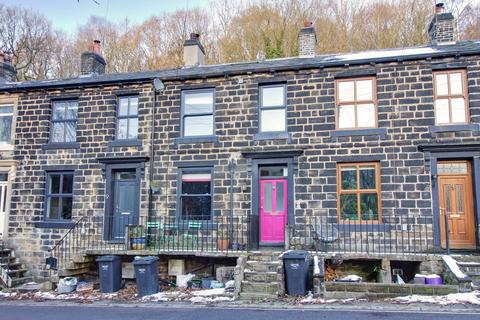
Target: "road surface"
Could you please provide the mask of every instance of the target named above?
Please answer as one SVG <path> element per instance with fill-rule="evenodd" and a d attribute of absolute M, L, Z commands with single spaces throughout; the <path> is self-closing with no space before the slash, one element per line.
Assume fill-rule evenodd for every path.
<path fill-rule="evenodd" d="M 135 306 L 77 305 L 60 305 L 24 304 L 17 302 L 13 304 L 0 304 L 0 320 L 83 320 L 89 319 L 94 320 L 148 320 L 152 319 L 173 320 L 227 320 L 231 319 L 240 320 L 324 320 L 373 320 L 377 319 L 400 320 L 451 320 L 455 319 L 462 320 L 469 320 L 480 319 L 480 312 L 471 311 L 449 313 L 444 311 L 440 312 L 397 311 L 393 312 L 385 311 L 339 310 L 285 309 L 257 309 L 214 307 L 175 307 L 147 306 L 143 305 Z"/>

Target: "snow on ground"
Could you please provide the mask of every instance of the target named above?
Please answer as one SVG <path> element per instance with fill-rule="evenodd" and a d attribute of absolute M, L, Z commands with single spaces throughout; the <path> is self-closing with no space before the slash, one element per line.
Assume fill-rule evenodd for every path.
<path fill-rule="evenodd" d="M 189 295 L 188 293 L 181 291 L 164 291 L 151 295 L 145 296 L 140 299 L 143 301 L 154 302 L 158 302 L 177 301 L 182 300 L 188 297 Z"/>
<path fill-rule="evenodd" d="M 451 272 L 455 275 L 457 279 L 466 279 L 467 277 L 460 269 L 457 264 L 456 260 L 452 258 L 453 257 L 447 255 L 443 255 L 442 258 L 442 259 L 447 265 Z"/>
<path fill-rule="evenodd" d="M 195 296 L 207 297 L 212 296 L 218 296 L 225 295 L 225 288 L 216 288 L 214 289 L 209 289 L 197 291 L 193 291 L 192 294 Z"/>
<path fill-rule="evenodd" d="M 356 299 L 352 298 L 344 299 L 332 299 L 314 298 L 314 297 L 310 295 L 305 298 L 300 300 L 299 303 L 302 304 L 323 304 L 342 303 L 349 303 L 357 301 L 366 301 L 366 299 Z"/>
<path fill-rule="evenodd" d="M 16 293 L 14 292 L 1 292 L 0 290 L 0 297 L 12 297 L 16 296 Z"/>
<path fill-rule="evenodd" d="M 404 304 L 417 303 L 427 303 L 443 305 L 458 304 L 465 304 L 480 305 L 480 291 L 474 291 L 472 292 L 451 294 L 443 296 L 430 296 L 414 295 L 389 299 L 389 301 L 396 303 Z"/>
<path fill-rule="evenodd" d="M 211 303 L 226 302 L 230 302 L 234 300 L 233 297 L 208 297 L 200 296 L 196 296 L 189 299 L 189 301 L 193 303 Z"/>
<path fill-rule="evenodd" d="M 218 288 L 216 289 L 210 289 L 185 292 L 187 291 L 167 291 L 161 292 L 151 295 L 142 297 L 141 301 L 154 302 L 181 301 L 189 301 L 193 303 L 201 303 L 224 302 L 233 301 L 233 297 L 226 296 L 225 288 Z"/>

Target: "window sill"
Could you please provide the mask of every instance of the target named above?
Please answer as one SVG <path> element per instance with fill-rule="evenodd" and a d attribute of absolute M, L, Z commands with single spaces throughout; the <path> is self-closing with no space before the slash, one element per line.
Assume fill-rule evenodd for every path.
<path fill-rule="evenodd" d="M 0 151 L 12 151 L 14 148 L 12 144 L 8 143 L 0 143 Z"/>
<path fill-rule="evenodd" d="M 335 137 L 354 136 L 362 136 L 375 135 L 386 136 L 387 132 L 387 128 L 373 128 L 371 129 L 358 129 L 340 130 L 332 131 L 331 133 L 331 137 Z"/>
<path fill-rule="evenodd" d="M 214 143 L 216 146 L 218 143 L 218 137 L 216 136 L 200 136 L 198 137 L 180 137 L 175 139 L 175 143 L 176 145 L 181 144 L 185 144 L 204 143 Z"/>
<path fill-rule="evenodd" d="M 263 133 L 258 133 L 254 135 L 254 140 L 263 140 L 282 139 L 290 139 L 290 136 L 288 132 L 261 132 Z"/>
<path fill-rule="evenodd" d="M 49 143 L 41 146 L 41 149 L 44 150 L 63 149 L 78 149 L 80 148 L 80 144 L 77 142 L 74 142 L 70 143 Z"/>
<path fill-rule="evenodd" d="M 137 139 L 133 140 L 119 140 L 109 141 L 108 143 L 108 147 L 123 147 L 138 146 L 142 146 L 142 141 Z"/>
<path fill-rule="evenodd" d="M 51 220 L 53 221 L 49 221 L 35 222 L 34 225 L 37 228 L 47 228 L 64 229 L 68 229 L 72 228 L 75 224 L 75 222 L 69 220 L 65 221 L 57 221 Z"/>
<path fill-rule="evenodd" d="M 431 133 L 454 132 L 465 131 L 479 131 L 480 129 L 480 124 L 463 124 L 457 125 L 453 124 L 451 125 L 444 125 L 432 126 L 429 128 Z"/>

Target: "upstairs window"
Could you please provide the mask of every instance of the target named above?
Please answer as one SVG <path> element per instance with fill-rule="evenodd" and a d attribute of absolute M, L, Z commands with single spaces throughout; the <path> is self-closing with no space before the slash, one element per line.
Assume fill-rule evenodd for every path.
<path fill-rule="evenodd" d="M 260 88 L 260 121 L 259 119 L 260 127 L 260 132 L 286 132 L 287 125 L 286 121 L 287 117 L 286 110 L 286 99 L 285 84 L 278 84 L 276 85 L 262 85 Z"/>
<path fill-rule="evenodd" d="M 358 222 L 369 221 L 380 221 L 380 186 L 379 163 L 351 163 L 349 164 L 339 164 L 337 169 L 338 175 L 338 202 L 339 217 L 340 221 L 354 221 Z"/>
<path fill-rule="evenodd" d="M 200 90 L 190 90 L 182 92 L 182 129 L 183 137 L 214 136 L 214 89 L 202 89 Z"/>
<path fill-rule="evenodd" d="M 119 97 L 118 101 L 117 118 L 117 134 L 116 136 L 117 140 L 134 140 L 138 139 L 138 97 Z"/>
<path fill-rule="evenodd" d="M 375 87 L 375 78 L 360 78 L 356 79 L 336 80 L 336 93 L 337 115 L 337 129 L 350 129 L 377 128 L 376 92 Z"/>
<path fill-rule="evenodd" d="M 435 120 L 437 125 L 446 124 L 464 124 L 468 123 L 467 91 L 466 80 L 466 72 L 463 70 L 450 70 L 446 71 L 434 72 L 435 115 Z"/>
<path fill-rule="evenodd" d="M 78 101 L 54 101 L 52 109 L 51 130 L 51 134 L 50 143 L 67 143 L 76 142 L 77 115 L 78 107 Z"/>
<path fill-rule="evenodd" d="M 182 171 L 180 191 L 180 206 L 181 218 L 184 220 L 210 220 L 212 215 L 212 195 L 213 191 L 212 178 L 212 169 L 196 169 Z"/>
<path fill-rule="evenodd" d="M 51 220 L 70 220 L 72 216 L 73 185 L 74 171 L 67 171 L 65 172 L 49 172 L 47 175 L 46 202 L 46 219 Z"/>
<path fill-rule="evenodd" d="M 0 144 L 10 144 L 11 142 L 12 130 L 13 110 L 13 106 L 0 106 Z"/>

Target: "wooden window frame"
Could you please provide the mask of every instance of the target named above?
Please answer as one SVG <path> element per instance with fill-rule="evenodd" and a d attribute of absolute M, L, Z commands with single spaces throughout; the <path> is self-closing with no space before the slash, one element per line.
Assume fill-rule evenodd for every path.
<path fill-rule="evenodd" d="M 448 70 L 433 71 L 433 89 L 434 95 L 435 125 L 447 125 L 470 124 L 470 118 L 468 96 L 468 89 L 467 74 L 465 69 L 452 69 Z M 438 123 L 436 113 L 436 107 L 435 107 L 437 99 L 448 99 L 449 119 L 452 120 L 452 109 L 451 100 L 457 98 L 464 98 L 465 116 L 465 122 L 453 122 L 451 121 L 447 123 Z M 460 73 L 462 77 L 462 94 L 458 95 L 450 95 L 451 88 L 450 83 L 450 75 L 453 73 Z M 438 95 L 437 90 L 436 75 L 447 74 L 447 79 L 448 95 Z"/>
<path fill-rule="evenodd" d="M 335 122 L 336 130 L 342 130 L 371 129 L 378 128 L 378 104 L 376 82 L 376 77 L 355 77 L 353 78 L 349 78 L 335 79 Z M 370 127 L 358 127 L 357 105 L 368 104 L 373 102 L 375 115 L 374 118 L 375 122 L 374 126 Z M 339 126 L 339 108 L 343 105 L 354 105 L 355 117 L 355 127 L 341 128 Z M 366 80 L 372 80 L 372 100 L 356 100 L 357 95 L 356 82 Z M 354 99 L 350 101 L 345 102 L 340 102 L 339 95 L 339 82 L 354 82 Z"/>
<path fill-rule="evenodd" d="M 287 123 L 288 125 L 287 112 L 287 88 L 285 83 L 278 83 L 274 84 L 261 84 L 259 87 L 259 133 L 271 133 L 288 132 Z M 274 131 L 263 131 L 263 126 L 262 111 L 265 110 L 283 110 L 285 114 L 284 130 Z M 283 105 L 268 106 L 264 106 L 263 95 L 263 90 L 270 88 L 283 88 Z"/>
<path fill-rule="evenodd" d="M 119 96 L 117 99 L 117 109 L 116 126 L 116 130 L 115 139 L 118 141 L 134 141 L 138 140 L 139 129 L 138 121 L 137 123 L 137 133 L 135 138 L 128 138 L 130 131 L 130 125 L 128 120 L 133 119 L 137 119 L 137 122 L 138 120 L 139 102 L 139 98 L 136 94 L 131 96 Z M 130 112 L 131 98 L 136 98 L 137 100 L 137 113 L 134 115 L 129 114 L 125 115 L 120 115 L 120 101 L 124 99 L 128 99 L 128 110 L 127 108 L 128 113 Z M 127 121 L 127 138 L 123 139 L 119 137 L 120 120 L 124 120 L 126 119 Z"/>
<path fill-rule="evenodd" d="M 357 163 L 337 163 L 337 207 L 338 219 L 339 223 L 352 223 L 352 220 L 346 219 L 342 219 L 341 210 L 341 194 L 357 194 L 357 210 L 358 220 L 354 220 L 355 224 L 367 223 L 371 224 L 375 223 L 380 223 L 382 220 L 381 190 L 380 167 L 380 162 L 361 162 Z M 377 193 L 378 215 L 378 220 L 361 220 L 361 209 L 360 194 L 372 194 Z M 372 167 L 373 165 L 375 168 L 375 189 L 360 189 L 359 187 L 360 179 L 360 175 L 359 177 L 361 167 Z M 343 167 L 356 167 L 357 188 L 349 190 L 342 190 L 341 171 Z"/>

